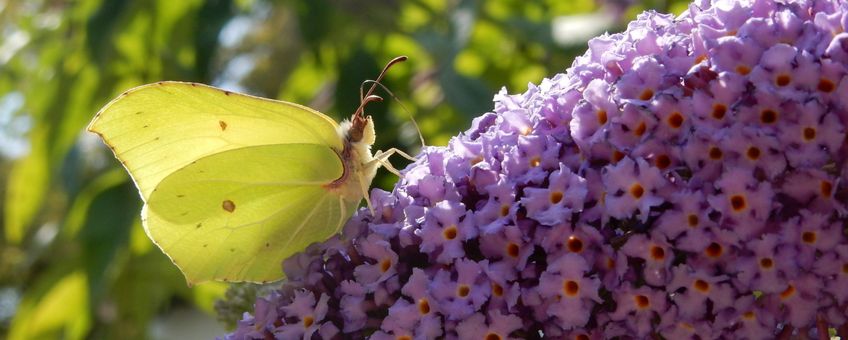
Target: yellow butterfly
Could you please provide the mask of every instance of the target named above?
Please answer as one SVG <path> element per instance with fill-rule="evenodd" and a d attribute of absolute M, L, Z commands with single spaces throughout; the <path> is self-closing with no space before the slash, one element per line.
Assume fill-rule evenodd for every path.
<path fill-rule="evenodd" d="M 144 230 L 150 238 L 182 271 L 191 285 L 209 280 L 267 282 L 282 279 L 281 262 L 286 258 L 336 233 L 356 209 L 367 191 L 378 167 L 382 165 L 397 173 L 386 161 L 394 152 L 412 158 L 397 149 L 372 154 L 370 149 L 376 138 L 372 118 L 363 114 L 364 104 L 381 99 L 371 94 L 376 86 L 371 87 L 351 119 L 340 124 L 322 113 L 294 103 L 265 99 L 194 83 L 178 82 L 160 82 L 137 87 L 123 93 L 99 111 L 87 129 L 102 138 L 132 177 L 145 204 L 141 213 Z M 387 64 L 373 85 L 378 84 L 390 66 L 407 58 L 399 56 Z"/>

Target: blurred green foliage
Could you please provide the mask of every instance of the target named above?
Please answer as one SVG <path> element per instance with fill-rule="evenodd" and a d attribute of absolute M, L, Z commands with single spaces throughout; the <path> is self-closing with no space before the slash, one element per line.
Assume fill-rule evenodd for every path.
<path fill-rule="evenodd" d="M 503 85 L 512 93 L 525 91 L 527 84 L 565 70 L 572 58 L 586 50 L 586 39 L 603 32 L 619 30 L 624 22 L 647 7 L 679 12 L 686 7 L 683 1 L 650 0 L 638 5 L 622 0 L 599 3 L 591 0 L 557 1 L 384 0 L 380 1 L 338 0 L 271 1 L 267 0 L 41 0 L 0 2 L 0 205 L 0 338 L 142 338 L 150 336 L 152 320 L 177 307 L 195 307 L 212 315 L 214 300 L 223 296 L 226 286 L 214 283 L 188 288 L 181 274 L 146 237 L 138 219 L 141 204 L 131 180 L 96 137 L 82 131 L 97 110 L 127 88 L 161 80 L 196 81 L 307 105 L 341 119 L 357 108 L 362 80 L 373 79 L 383 64 L 396 55 L 408 55 L 411 60 L 392 69 L 384 83 L 410 111 L 405 111 L 395 99 L 367 107 L 377 126 L 377 149 L 396 147 L 415 153 L 420 146 L 410 118 L 414 116 L 428 145 L 442 145 L 467 126 L 472 118 L 490 109 L 492 96 Z M 374 185 L 389 189 L 397 179 L 382 171 Z M 555 27 L 554 22 L 590 22 L 582 26 Z"/>

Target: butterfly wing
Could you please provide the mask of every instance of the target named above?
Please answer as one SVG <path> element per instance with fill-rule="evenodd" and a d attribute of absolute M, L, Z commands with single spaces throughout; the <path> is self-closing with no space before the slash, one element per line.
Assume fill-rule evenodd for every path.
<path fill-rule="evenodd" d="M 333 234 L 350 215 L 356 206 L 325 186 L 342 176 L 344 169 L 339 155 L 327 146 L 312 144 L 280 144 L 234 149 L 201 158 L 165 177 L 151 194 L 146 206 L 144 225 L 148 234 L 184 273 L 190 284 L 211 280 L 266 282 L 282 278 L 281 263 L 285 258 L 306 248 L 310 243 L 324 240 Z"/>
<path fill-rule="evenodd" d="M 342 150 L 343 145 L 337 131 L 338 125 L 330 118 L 314 110 L 292 103 L 277 101 L 235 93 L 200 84 L 179 82 L 161 82 L 134 88 L 124 93 L 101 109 L 89 126 L 89 130 L 100 135 L 131 175 L 145 202 L 162 179 L 199 158 L 229 150 L 248 146 L 296 143 L 325 145 L 336 150 Z"/>

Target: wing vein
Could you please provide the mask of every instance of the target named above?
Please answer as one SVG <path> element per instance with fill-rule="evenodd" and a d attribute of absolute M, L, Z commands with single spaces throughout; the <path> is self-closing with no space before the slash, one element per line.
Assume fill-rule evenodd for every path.
<path fill-rule="evenodd" d="M 325 196 L 318 201 L 311 209 L 309 213 L 298 226 L 295 230 L 291 237 L 287 240 L 283 248 L 287 248 L 292 241 L 294 239 L 298 236 L 307 222 L 311 220 L 312 217 L 318 209 L 320 205 L 324 203 L 328 196 Z"/>

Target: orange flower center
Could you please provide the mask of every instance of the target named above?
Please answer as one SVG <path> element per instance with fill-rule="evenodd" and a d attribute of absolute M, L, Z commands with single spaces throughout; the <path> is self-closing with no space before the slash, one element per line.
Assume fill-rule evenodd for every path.
<path fill-rule="evenodd" d="M 612 159 L 613 163 L 616 163 L 622 159 L 625 155 L 625 154 L 617 150 L 614 150 L 612 155 Z"/>
<path fill-rule="evenodd" d="M 687 220 L 688 220 L 688 224 L 689 226 L 694 228 L 695 227 L 699 224 L 699 218 L 698 216 L 694 214 L 689 214 Z"/>
<path fill-rule="evenodd" d="M 381 261 L 380 268 L 383 273 L 387 272 L 391 267 L 392 263 L 390 259 L 383 259 L 385 260 Z"/>
<path fill-rule="evenodd" d="M 655 166 L 660 169 L 663 170 L 669 167 L 671 163 L 670 157 L 664 154 L 659 154 L 654 160 Z"/>
<path fill-rule="evenodd" d="M 579 285 L 576 281 L 570 280 L 568 280 L 564 282 L 563 289 L 567 296 L 576 296 L 579 292 Z"/>
<path fill-rule="evenodd" d="M 607 121 L 608 120 L 607 113 L 605 110 L 600 110 L 596 112 L 598 123 L 601 125 L 605 124 Z"/>
<path fill-rule="evenodd" d="M 493 333 L 489 333 L 485 336 L 485 340 L 501 340 L 501 336 L 497 334 Z"/>
<path fill-rule="evenodd" d="M 645 133 L 647 128 L 645 122 L 640 122 L 640 123 L 633 132 L 636 137 L 641 136 Z"/>
<path fill-rule="evenodd" d="M 468 296 L 470 292 L 470 288 L 468 285 L 462 284 L 457 288 L 457 294 L 459 297 L 463 297 L 463 298 Z"/>
<path fill-rule="evenodd" d="M 709 154 L 710 159 L 715 160 L 719 160 L 722 158 L 723 154 L 722 150 L 717 147 L 713 146 L 714 147 L 711 147 L 708 154 Z"/>
<path fill-rule="evenodd" d="M 817 239 L 817 236 L 815 232 L 811 231 L 807 231 L 802 234 L 802 239 L 804 243 L 811 244 L 815 243 Z"/>
<path fill-rule="evenodd" d="M 505 217 L 509 214 L 510 206 L 506 204 L 504 204 L 503 206 L 502 204 L 500 211 L 500 215 L 501 217 Z"/>
<path fill-rule="evenodd" d="M 418 305 L 419 312 L 423 315 L 428 314 L 430 311 L 430 306 L 428 300 L 425 298 L 423 298 L 419 300 Z"/>
<path fill-rule="evenodd" d="M 733 210 L 738 212 L 746 208 L 746 201 L 744 196 L 740 195 L 733 195 L 735 196 L 731 196 L 730 200 L 731 206 Z"/>
<path fill-rule="evenodd" d="M 789 75 L 785 74 L 781 74 L 777 76 L 775 80 L 775 84 L 780 87 L 783 87 L 789 85 L 791 81 L 791 77 Z"/>
<path fill-rule="evenodd" d="M 822 92 L 828 93 L 832 92 L 835 88 L 835 86 L 834 82 L 830 81 L 831 80 L 825 78 L 821 78 L 817 86 L 817 89 Z"/>
<path fill-rule="evenodd" d="M 491 286 L 493 295 L 498 297 L 503 296 L 504 291 L 502 286 L 496 283 L 492 283 Z"/>
<path fill-rule="evenodd" d="M 704 293 L 708 292 L 710 289 L 710 284 L 704 280 L 698 279 L 694 281 L 694 288 Z"/>
<path fill-rule="evenodd" d="M 456 226 L 451 226 L 449 227 L 444 229 L 443 233 L 443 237 L 447 240 L 452 240 L 456 238 L 458 234 L 458 232 Z"/>
<path fill-rule="evenodd" d="M 816 129 L 811 127 L 805 127 L 803 131 L 803 137 L 806 141 L 810 141 L 816 138 Z"/>
<path fill-rule="evenodd" d="M 520 249 L 518 244 L 511 242 L 507 245 L 507 247 L 506 251 L 509 256 L 515 258 L 519 256 Z"/>
<path fill-rule="evenodd" d="M 668 123 L 671 127 L 676 129 L 681 127 L 684 121 L 684 118 L 681 113 L 677 112 L 673 112 L 668 118 Z"/>
<path fill-rule="evenodd" d="M 550 197 L 549 197 L 551 204 L 556 204 L 560 202 L 563 198 L 563 193 L 559 191 L 554 191 L 550 193 Z"/>
<path fill-rule="evenodd" d="M 709 246 L 705 249 L 705 253 L 710 257 L 716 258 L 717 257 L 721 256 L 723 252 L 723 247 L 719 244 L 715 242 L 713 242 L 709 244 Z"/>
<path fill-rule="evenodd" d="M 778 116 L 777 112 L 771 109 L 766 109 L 761 112 L 760 117 L 761 122 L 765 124 L 772 124 L 776 122 L 777 120 L 777 116 Z"/>
<path fill-rule="evenodd" d="M 717 103 L 713 105 L 712 116 L 714 119 L 719 120 L 723 119 L 727 111 L 727 107 L 723 104 L 719 103 Z"/>
<path fill-rule="evenodd" d="M 567 243 L 567 248 L 572 252 L 578 253 L 582 251 L 583 249 L 583 242 L 576 236 L 573 235 L 568 238 Z"/>
<path fill-rule="evenodd" d="M 820 191 L 823 197 L 830 197 L 832 194 L 833 186 L 831 182 L 825 180 L 820 182 Z"/>
<path fill-rule="evenodd" d="M 665 257 L 665 252 L 663 248 L 658 246 L 652 246 L 650 250 L 651 257 L 655 260 L 660 261 L 664 259 Z"/>
<path fill-rule="evenodd" d="M 780 293 L 781 298 L 786 299 L 794 295 L 795 291 L 795 288 L 791 283 L 784 291 Z"/>
<path fill-rule="evenodd" d="M 541 158 L 538 156 L 536 156 L 532 158 L 531 159 L 529 162 L 530 167 L 535 167 L 539 166 L 541 162 Z"/>
<path fill-rule="evenodd" d="M 746 153 L 747 157 L 752 160 L 756 160 L 760 157 L 761 153 L 760 149 L 756 147 L 752 146 L 753 147 L 749 147 Z"/>
<path fill-rule="evenodd" d="M 636 199 L 639 199 L 644 195 L 645 191 L 643 187 L 638 183 L 636 183 L 631 186 L 630 190 L 629 190 L 631 195 Z"/>
<path fill-rule="evenodd" d="M 650 302 L 647 296 L 643 295 L 635 295 L 634 298 L 637 307 L 644 309 L 650 306 Z"/>

